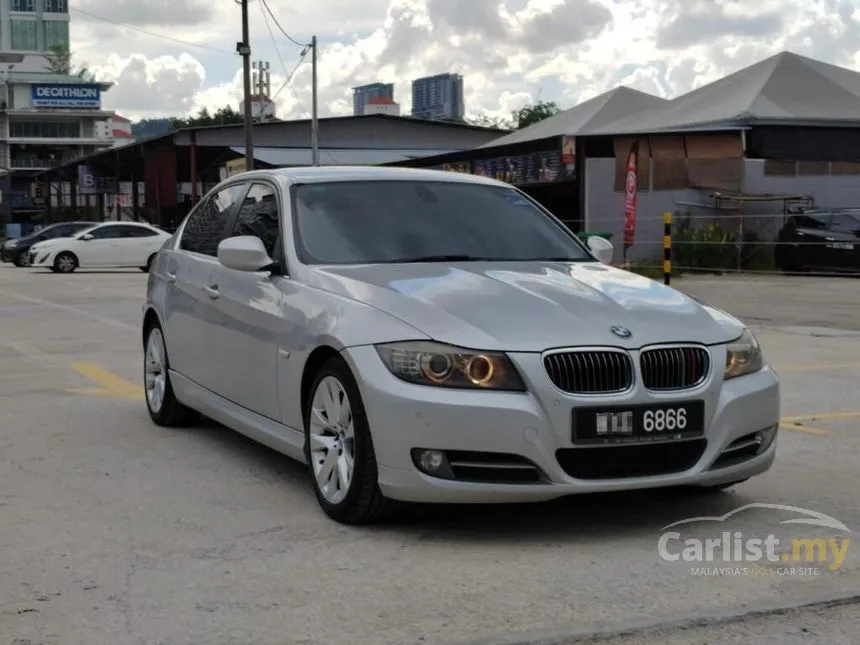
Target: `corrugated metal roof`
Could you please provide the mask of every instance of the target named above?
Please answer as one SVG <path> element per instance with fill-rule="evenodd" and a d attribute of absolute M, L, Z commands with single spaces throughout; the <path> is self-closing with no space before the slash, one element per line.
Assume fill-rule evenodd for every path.
<path fill-rule="evenodd" d="M 822 125 L 860 125 L 860 73 L 786 51 L 674 99 L 647 112 L 624 117 L 599 127 L 590 127 L 583 133 L 613 135 L 633 133 L 677 131 L 681 129 L 692 130 L 707 127 L 713 129 L 772 124 Z"/>
<path fill-rule="evenodd" d="M 9 71 L 5 75 L 10 83 L 19 82 L 54 84 L 65 84 L 80 85 L 95 84 L 100 85 L 103 89 L 107 89 L 113 86 L 114 82 L 92 81 L 76 76 L 55 74 L 44 72 Z"/>
<path fill-rule="evenodd" d="M 374 165 L 386 163 L 455 152 L 455 150 L 390 149 L 324 148 L 320 148 L 320 165 L 327 166 L 354 165 Z M 288 148 L 254 147 L 254 158 L 263 163 L 274 166 L 310 166 L 312 162 L 312 152 L 310 148 Z M 245 154 L 245 147 L 230 147 L 231 150 L 241 155 Z"/>
<path fill-rule="evenodd" d="M 527 127 L 480 146 L 484 148 L 538 140 L 563 135 L 577 135 L 580 131 L 605 125 L 626 116 L 640 113 L 668 103 L 665 99 L 624 86 L 620 86 L 553 116 Z"/>

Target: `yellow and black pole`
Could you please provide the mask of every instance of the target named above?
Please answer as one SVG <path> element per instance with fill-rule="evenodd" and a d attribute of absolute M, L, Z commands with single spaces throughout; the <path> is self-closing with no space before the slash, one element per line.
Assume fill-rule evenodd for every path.
<path fill-rule="evenodd" d="M 672 246 L 671 242 L 672 232 L 672 212 L 664 212 L 663 258 L 663 262 L 664 284 L 669 286 L 671 277 L 671 250 Z"/>

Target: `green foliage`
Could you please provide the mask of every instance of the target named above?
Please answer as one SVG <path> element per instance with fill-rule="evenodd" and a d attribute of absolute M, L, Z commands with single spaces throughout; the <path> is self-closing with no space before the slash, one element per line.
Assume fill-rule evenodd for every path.
<path fill-rule="evenodd" d="M 512 119 L 516 129 L 521 129 L 553 116 L 561 112 L 561 108 L 554 102 L 549 102 L 537 101 L 539 102 L 524 106 L 512 113 Z"/>
<path fill-rule="evenodd" d="M 743 236 L 739 238 L 736 220 L 721 223 L 715 219 L 710 221 L 702 219 L 697 222 L 693 221 L 689 212 L 682 214 L 677 211 L 674 215 L 674 223 L 672 239 L 673 253 L 673 268 L 676 264 L 680 270 L 709 271 L 745 270 L 768 270 L 774 267 L 771 247 L 763 242 L 755 231 L 744 231 Z M 738 239 L 742 240 L 739 265 Z"/>
<path fill-rule="evenodd" d="M 478 115 L 480 116 L 469 117 L 468 119 L 462 120 L 462 122 L 481 127 L 501 129 L 502 130 L 511 130 L 515 129 L 513 123 L 502 118 L 496 117 L 491 117 L 487 115 Z"/>
<path fill-rule="evenodd" d="M 72 75 L 72 63 L 71 65 L 72 54 L 67 48 L 59 45 L 50 48 L 45 53 L 47 64 L 47 68 L 50 73 L 60 75 Z"/>
<path fill-rule="evenodd" d="M 226 106 L 211 114 L 206 108 L 201 109 L 195 117 L 175 118 L 171 119 L 171 128 L 176 129 L 194 127 L 239 124 L 244 123 L 244 115 L 229 106 Z"/>

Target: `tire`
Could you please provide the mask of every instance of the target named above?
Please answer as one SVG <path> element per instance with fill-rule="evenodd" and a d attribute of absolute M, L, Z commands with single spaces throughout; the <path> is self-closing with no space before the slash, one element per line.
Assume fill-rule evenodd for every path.
<path fill-rule="evenodd" d="M 146 262 L 145 266 L 143 266 L 139 267 L 142 272 L 147 273 L 150 271 L 153 262 L 155 257 L 155 254 L 151 254 L 153 255 L 150 255 Z"/>
<path fill-rule="evenodd" d="M 325 514 L 334 521 L 350 525 L 371 524 L 391 516 L 396 507 L 394 502 L 384 497 L 378 486 L 378 469 L 369 424 L 357 385 L 348 366 L 341 357 L 333 357 L 326 362 L 315 376 L 307 398 L 304 402 L 305 456 L 317 500 Z M 325 412 L 318 414 L 313 412 L 314 408 L 321 409 L 324 402 L 333 403 L 336 399 L 347 406 L 341 415 L 340 424 L 330 423 Z M 341 465 L 348 469 L 348 460 L 342 462 L 338 457 L 352 452 L 351 473 L 345 486 L 341 485 Z M 326 468 L 326 455 L 336 450 L 339 451 L 332 466 Z M 321 482 L 330 481 L 330 487 L 324 487 Z M 324 476 L 325 470 L 329 470 L 330 478 Z M 333 412 L 334 405 L 328 408 Z"/>
<path fill-rule="evenodd" d="M 195 417 L 195 412 L 178 401 L 175 396 L 169 374 L 169 363 L 162 330 L 160 324 L 156 323 L 148 327 L 144 349 L 144 386 L 146 405 L 150 417 L 156 425 L 164 427 L 176 427 L 188 425 Z"/>
<path fill-rule="evenodd" d="M 78 266 L 78 259 L 73 253 L 67 252 L 60 252 L 55 258 L 53 265 L 53 269 L 58 273 L 70 273 L 76 270 Z"/>

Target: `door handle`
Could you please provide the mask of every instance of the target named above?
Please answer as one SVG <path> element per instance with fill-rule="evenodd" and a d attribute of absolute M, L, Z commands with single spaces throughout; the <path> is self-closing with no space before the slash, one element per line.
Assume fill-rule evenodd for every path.
<path fill-rule="evenodd" d="M 218 292 L 217 286 L 204 286 L 203 289 L 211 299 L 217 299 L 220 295 L 219 290 Z"/>
<path fill-rule="evenodd" d="M 176 273 L 166 272 L 165 277 L 167 281 L 168 282 L 172 284 L 176 282 L 177 278 Z"/>

